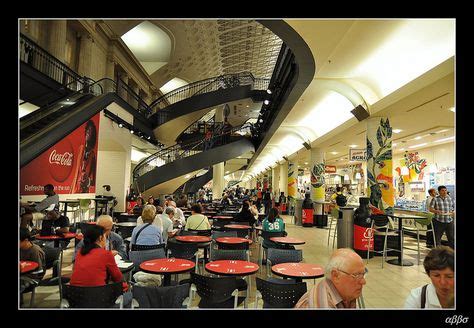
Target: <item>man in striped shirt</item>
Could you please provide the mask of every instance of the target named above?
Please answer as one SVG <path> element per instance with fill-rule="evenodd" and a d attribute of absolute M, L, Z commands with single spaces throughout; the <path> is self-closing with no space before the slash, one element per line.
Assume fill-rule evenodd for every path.
<path fill-rule="evenodd" d="M 435 234 L 436 245 L 440 245 L 441 239 L 445 231 L 447 237 L 449 246 L 454 249 L 454 203 L 451 198 L 447 193 L 447 188 L 444 186 L 439 186 L 438 191 L 439 195 L 432 199 L 430 206 L 430 212 L 435 213 L 435 215 L 432 222 Z"/>
<path fill-rule="evenodd" d="M 295 308 L 330 308 L 334 309 L 343 308 L 356 308 L 356 301 L 361 295 L 363 287 L 366 283 L 365 277 L 368 272 L 361 257 L 351 249 L 347 248 L 342 248 L 335 251 L 331 257 L 326 267 L 325 278 L 315 286 L 303 295 L 295 306 Z"/>

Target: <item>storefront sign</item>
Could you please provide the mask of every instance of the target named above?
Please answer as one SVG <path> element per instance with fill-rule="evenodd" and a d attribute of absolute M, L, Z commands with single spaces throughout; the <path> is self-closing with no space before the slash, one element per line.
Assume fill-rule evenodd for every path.
<path fill-rule="evenodd" d="M 325 173 L 336 173 L 336 166 L 326 165 L 325 168 Z"/>
<path fill-rule="evenodd" d="M 47 184 L 53 184 L 56 194 L 95 193 L 98 139 L 99 119 L 101 114 L 96 115 L 76 129 L 60 141 L 47 150 L 20 170 L 20 195 L 43 195 L 43 186 Z"/>
<path fill-rule="evenodd" d="M 352 161 L 365 161 L 367 160 L 366 149 L 354 149 L 350 148 L 349 151 L 349 160 Z"/>

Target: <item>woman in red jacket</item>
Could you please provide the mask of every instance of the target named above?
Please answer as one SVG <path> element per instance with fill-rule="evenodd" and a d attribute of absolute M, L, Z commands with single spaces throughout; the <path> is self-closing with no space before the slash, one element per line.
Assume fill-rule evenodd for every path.
<path fill-rule="evenodd" d="M 102 286 L 106 284 L 111 280 L 114 282 L 122 281 L 123 277 L 121 272 L 117 266 L 112 252 L 105 249 L 106 241 L 105 231 L 103 227 L 98 225 L 90 225 L 83 234 L 84 236 L 84 246 L 78 252 L 75 261 L 73 272 L 71 277 L 70 284 L 76 286 L 84 286 L 88 287 L 97 286 Z M 126 290 L 126 284 L 124 281 L 124 289 Z"/>

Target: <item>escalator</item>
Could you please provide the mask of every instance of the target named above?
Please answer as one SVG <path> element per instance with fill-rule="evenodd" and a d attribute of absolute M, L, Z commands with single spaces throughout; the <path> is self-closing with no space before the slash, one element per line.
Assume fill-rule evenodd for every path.
<path fill-rule="evenodd" d="M 124 109 L 130 112 L 134 117 L 134 124 L 140 125 L 141 130 L 150 135 L 153 135 L 150 123 L 146 120 L 144 112 L 149 110 L 147 105 L 126 85 L 122 83 L 116 84 L 113 80 L 106 78 L 98 81 L 90 85 L 86 85 L 80 90 L 47 106 L 45 106 L 25 116 L 20 119 L 20 167 L 24 166 L 40 155 L 49 148 L 61 140 L 78 127 L 112 103 L 116 103 Z M 120 97 L 119 94 L 125 94 L 134 98 L 139 105 L 138 110 L 134 108 L 127 102 Z M 153 139 L 152 142 L 157 141 Z"/>
<path fill-rule="evenodd" d="M 198 176 L 194 177 L 184 184 L 183 193 L 186 194 L 194 194 L 198 192 L 200 188 L 201 188 L 210 181 L 212 180 L 213 176 L 213 172 L 212 168 L 208 168 L 207 172 L 205 174 Z"/>
<path fill-rule="evenodd" d="M 187 144 L 177 144 L 167 148 L 141 161 L 135 168 L 133 173 L 134 183 L 138 190 L 143 193 L 160 194 L 172 193 L 178 187 L 186 181 L 182 177 L 186 175 L 188 180 L 194 174 L 203 168 L 211 166 L 234 158 L 255 149 L 253 143 L 246 137 L 238 135 L 236 132 L 247 129 L 249 124 L 236 127 L 224 133 L 214 136 L 207 140 L 202 140 Z"/>

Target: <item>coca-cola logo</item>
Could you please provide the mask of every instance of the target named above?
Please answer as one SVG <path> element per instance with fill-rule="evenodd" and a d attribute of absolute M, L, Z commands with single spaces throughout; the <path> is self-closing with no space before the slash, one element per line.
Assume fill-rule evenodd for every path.
<path fill-rule="evenodd" d="M 51 151 L 48 158 L 49 162 L 49 171 L 54 180 L 58 182 L 64 182 L 68 178 L 72 171 L 73 165 L 74 155 L 72 146 L 69 140 L 65 139 L 54 146 Z"/>

